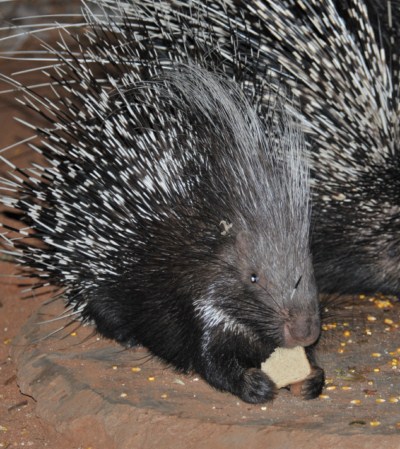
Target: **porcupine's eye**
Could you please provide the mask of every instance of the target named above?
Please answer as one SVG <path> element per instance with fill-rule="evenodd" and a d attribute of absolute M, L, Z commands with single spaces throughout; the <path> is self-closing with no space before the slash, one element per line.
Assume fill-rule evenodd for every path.
<path fill-rule="evenodd" d="M 257 275 L 253 273 L 251 276 L 251 278 L 250 278 L 252 283 L 257 283 L 259 279 Z"/>

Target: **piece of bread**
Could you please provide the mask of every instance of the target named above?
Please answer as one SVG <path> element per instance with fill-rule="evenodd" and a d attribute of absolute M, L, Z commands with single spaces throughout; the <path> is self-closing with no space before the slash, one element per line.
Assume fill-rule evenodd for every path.
<path fill-rule="evenodd" d="M 311 367 L 305 353 L 304 347 L 299 346 L 294 348 L 276 348 L 269 358 L 261 365 L 261 369 L 270 377 L 277 386 L 278 389 L 304 380 L 311 372 Z"/>

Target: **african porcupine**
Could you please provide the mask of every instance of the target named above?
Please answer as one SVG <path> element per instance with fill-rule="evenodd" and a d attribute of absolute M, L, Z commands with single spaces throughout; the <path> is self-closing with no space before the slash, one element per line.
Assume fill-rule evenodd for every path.
<path fill-rule="evenodd" d="M 142 344 L 169 363 L 184 371 L 195 370 L 216 388 L 229 391 L 249 402 L 261 402 L 274 398 L 275 384 L 258 368 L 277 346 L 312 345 L 319 336 L 319 306 L 309 250 L 309 175 L 301 154 L 303 143 L 296 126 L 283 113 L 282 120 L 272 117 L 268 127 L 268 113 L 262 105 L 252 108 L 234 83 L 204 69 L 187 58 L 186 65 L 176 64 L 173 47 L 168 61 L 165 54 L 137 40 L 126 22 L 119 35 L 110 19 L 110 26 L 94 24 L 85 41 L 79 36 L 80 54 L 70 51 L 62 42 L 51 77 L 54 99 L 45 98 L 22 85 L 26 104 L 46 118 L 49 127 L 36 129 L 41 141 L 33 147 L 46 157 L 50 167 L 34 167 L 26 172 L 15 167 L 15 180 L 2 182 L 3 188 L 16 193 L 2 198 L 4 203 L 23 213 L 23 220 L 32 231 L 27 237 L 36 239 L 37 245 L 23 239 L 8 240 L 23 268 L 38 277 L 40 284 L 51 283 L 62 290 L 69 308 L 84 320 L 93 322 L 101 334 L 127 345 Z M 314 369 L 303 387 L 303 396 L 310 399 L 320 393 L 323 383 L 323 371 L 314 365 L 313 346 L 308 346 L 307 352 Z M 258 117 L 255 108 L 266 116 L 264 125 Z M 153 32 L 142 23 L 142 32 Z"/>
<path fill-rule="evenodd" d="M 294 97 L 300 101 L 300 120 L 306 133 L 312 161 L 313 215 L 312 251 L 317 282 L 320 290 L 327 292 L 372 292 L 378 290 L 388 293 L 400 293 L 400 216 L 399 151 L 398 147 L 400 74 L 398 53 L 400 46 L 400 5 L 398 1 L 379 2 L 375 0 L 336 0 L 316 1 L 284 0 L 227 0 L 155 1 L 140 2 L 142 10 L 173 28 L 176 45 L 184 46 L 193 35 L 205 44 L 213 35 L 212 54 L 219 53 L 223 61 L 222 68 L 228 76 L 235 77 L 233 67 L 239 62 L 254 68 L 261 80 L 267 67 L 272 68 L 283 85 L 291 87 Z M 101 2 L 111 7 L 115 2 L 104 0 Z M 126 4 L 125 9 L 130 13 L 133 5 Z"/>

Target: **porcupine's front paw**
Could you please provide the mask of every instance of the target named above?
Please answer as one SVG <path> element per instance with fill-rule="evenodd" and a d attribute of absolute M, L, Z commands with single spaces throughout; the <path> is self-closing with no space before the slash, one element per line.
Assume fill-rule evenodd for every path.
<path fill-rule="evenodd" d="M 291 385 L 291 390 L 293 394 L 298 395 L 307 400 L 313 399 L 320 395 L 322 391 L 325 381 L 325 376 L 324 371 L 322 368 L 314 366 L 311 372 L 304 381 Z"/>
<path fill-rule="evenodd" d="M 244 401 L 250 403 L 261 403 L 273 400 L 277 393 L 277 389 L 275 383 L 262 371 L 256 368 L 252 368 L 245 371 L 239 382 L 239 390 L 236 394 Z"/>

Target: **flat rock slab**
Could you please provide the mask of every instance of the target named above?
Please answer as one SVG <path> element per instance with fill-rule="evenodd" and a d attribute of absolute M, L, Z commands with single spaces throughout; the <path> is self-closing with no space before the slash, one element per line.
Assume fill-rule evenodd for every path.
<path fill-rule="evenodd" d="M 327 385 L 321 397 L 312 401 L 304 401 L 282 389 L 274 403 L 262 405 L 250 405 L 229 394 L 215 391 L 197 376 L 177 373 L 153 357 L 143 348 L 125 349 L 112 342 L 96 337 L 90 327 L 80 327 L 74 330 L 74 324 L 59 332 L 52 333 L 66 322 L 55 321 L 37 324 L 62 314 L 62 303 L 58 302 L 44 306 L 27 323 L 13 348 L 13 354 L 18 366 L 18 380 L 21 391 L 37 400 L 37 414 L 49 422 L 60 432 L 66 434 L 84 448 L 103 449 L 157 449 L 282 448 L 328 449 L 337 447 L 395 449 L 400 447 L 400 345 L 399 332 L 400 303 L 394 298 L 358 298 L 345 310 L 348 318 L 325 324 L 319 352 L 320 365 L 326 369 Z"/>

